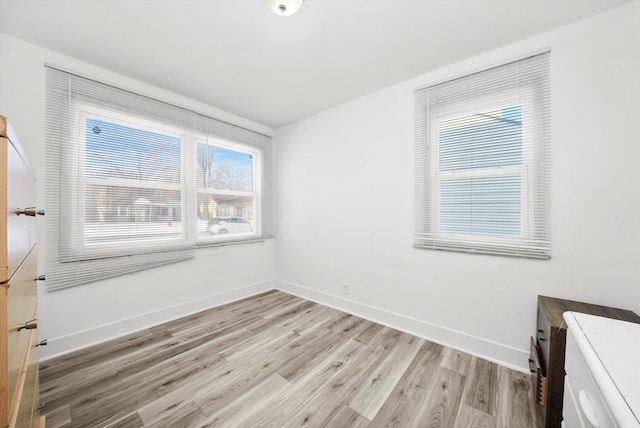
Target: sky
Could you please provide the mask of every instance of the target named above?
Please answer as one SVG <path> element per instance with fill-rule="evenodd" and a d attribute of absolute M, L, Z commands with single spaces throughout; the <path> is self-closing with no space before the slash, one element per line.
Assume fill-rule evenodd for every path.
<path fill-rule="evenodd" d="M 181 182 L 181 141 L 180 137 L 132 127 L 96 118 L 87 118 L 85 124 L 86 147 L 85 158 L 85 177 L 90 178 L 123 178 L 136 180 L 155 181 L 177 184 Z M 248 187 L 252 187 L 252 169 L 253 162 L 252 155 L 228 148 L 208 146 L 213 159 L 213 176 L 220 170 L 224 170 L 225 174 L 236 176 L 242 175 L 242 179 Z M 198 143 L 197 155 L 201 155 L 207 148 L 206 143 Z M 197 173 L 202 173 L 199 164 Z"/>

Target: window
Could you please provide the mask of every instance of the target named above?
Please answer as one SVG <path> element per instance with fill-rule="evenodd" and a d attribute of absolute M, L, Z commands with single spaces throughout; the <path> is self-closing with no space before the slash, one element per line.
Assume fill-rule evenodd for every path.
<path fill-rule="evenodd" d="M 83 161 L 77 166 L 83 171 L 78 184 L 81 188 L 77 202 L 84 214 L 76 223 L 79 240 L 75 245 L 79 257 L 88 254 L 93 247 L 103 251 L 105 246 L 122 244 L 148 246 L 149 242 L 178 241 L 183 239 L 182 217 L 184 193 L 182 182 L 181 152 L 184 138 L 178 135 L 155 132 L 135 126 L 82 114 L 84 148 L 81 144 L 77 149 L 84 151 Z"/>
<path fill-rule="evenodd" d="M 260 153 L 256 151 L 249 151 L 238 148 L 233 149 L 204 143 L 197 143 L 197 183 L 199 219 L 204 222 L 217 217 L 232 217 L 225 222 L 230 223 L 242 223 L 249 226 L 249 221 L 256 220 L 248 215 L 250 207 L 254 207 L 257 195 L 257 187 L 254 181 L 254 172 L 259 163 Z M 212 228 L 208 227 L 204 228 L 199 227 L 199 239 L 206 239 L 207 235 L 218 236 L 236 234 L 253 235 L 256 230 L 252 227 L 233 227 L 221 228 L 214 233 Z M 246 218 L 242 217 L 246 212 Z"/>
<path fill-rule="evenodd" d="M 548 222 L 550 149 L 548 54 L 543 54 L 424 89 L 416 91 L 416 247 L 547 259 L 551 254 Z"/>
<path fill-rule="evenodd" d="M 55 69 L 47 66 L 47 235 L 48 265 L 47 288 L 57 289 L 190 258 L 195 247 L 206 245 L 225 245 L 263 239 L 271 234 L 272 150 L 270 137 L 180 108 Z"/>

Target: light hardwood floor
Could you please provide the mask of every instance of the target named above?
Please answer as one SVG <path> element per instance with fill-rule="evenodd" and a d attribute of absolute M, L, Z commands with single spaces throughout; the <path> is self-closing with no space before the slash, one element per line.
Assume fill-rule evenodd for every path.
<path fill-rule="evenodd" d="M 47 427 L 288 427 L 501 427 L 518 428 L 537 427 L 529 376 L 469 355 L 279 291 L 272 291 L 209 310 L 43 363 L 41 367 L 41 400 L 46 403 Z"/>

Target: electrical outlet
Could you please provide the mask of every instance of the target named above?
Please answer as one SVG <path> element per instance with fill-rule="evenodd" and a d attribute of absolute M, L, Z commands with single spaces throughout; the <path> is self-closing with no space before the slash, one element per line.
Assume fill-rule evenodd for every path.
<path fill-rule="evenodd" d="M 345 295 L 349 295 L 349 287 L 348 283 L 344 282 L 342 284 L 342 294 Z"/>

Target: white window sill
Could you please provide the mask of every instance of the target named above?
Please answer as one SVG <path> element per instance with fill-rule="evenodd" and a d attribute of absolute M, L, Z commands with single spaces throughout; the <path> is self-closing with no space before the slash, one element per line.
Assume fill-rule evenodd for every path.
<path fill-rule="evenodd" d="M 203 242 L 199 242 L 196 244 L 196 248 L 223 247 L 224 246 L 247 245 L 249 244 L 262 243 L 269 239 L 273 239 L 273 236 L 263 236 L 261 237 L 253 237 L 249 238 L 233 239 L 217 241 Z"/>

